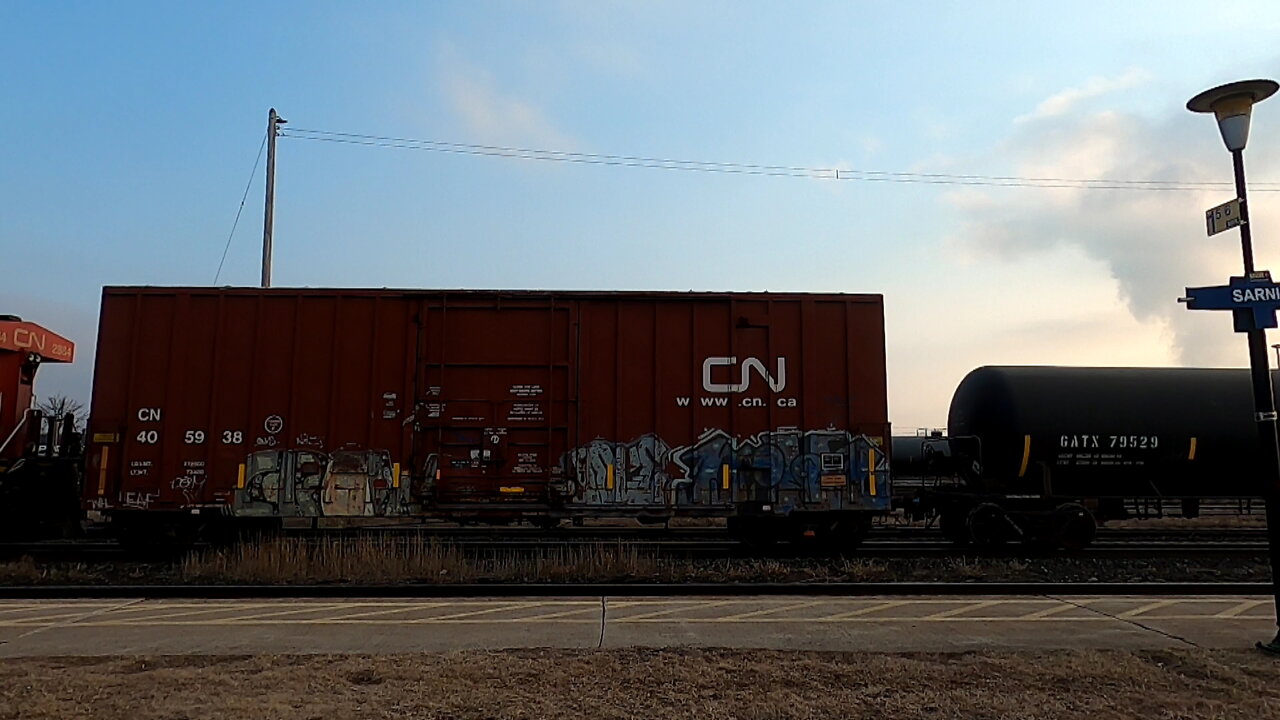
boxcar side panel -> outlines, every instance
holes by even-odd
[[[256,517],[570,514],[717,514],[886,509],[889,499],[883,313],[880,296],[832,295],[108,288],[104,292],[93,403],[86,503],[93,508],[173,510],[208,507]]]
[[[402,464],[408,461],[404,408],[411,402],[412,358],[409,305],[398,295],[312,291],[280,292],[108,288],[104,294],[91,421],[90,476],[84,491],[89,507],[159,510],[231,505],[244,515],[365,515],[404,512],[409,500]]]
[[[754,504],[766,512],[814,511],[884,506],[888,501],[886,397],[884,387],[883,313],[877,297],[714,296],[588,299],[581,306],[580,401],[575,446],[566,471],[573,480],[567,501],[582,508],[626,507],[644,511],[719,512]]]

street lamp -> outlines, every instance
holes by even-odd
[[[1265,325],[1247,310],[1233,310],[1237,329],[1247,332],[1256,421],[1258,427],[1260,464],[1265,480],[1266,516],[1274,598],[1277,620],[1280,626],[1280,441],[1277,436],[1275,401],[1266,349]],[[1262,282],[1262,274],[1255,272],[1244,174],[1243,151],[1247,144],[1252,106],[1272,95],[1280,88],[1273,80],[1259,79],[1231,83],[1207,90],[1193,97],[1187,104],[1187,109],[1194,112],[1215,114],[1225,146],[1232,153],[1236,194],[1238,217],[1246,281]],[[1257,642],[1258,648],[1280,656],[1280,632],[1268,643]]]

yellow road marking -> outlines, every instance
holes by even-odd
[[[272,619],[287,615],[294,615],[309,612],[319,612],[334,611],[361,605],[363,603],[355,604],[332,603],[321,605],[312,605],[305,607],[295,607],[265,612],[249,615],[238,615],[231,618],[222,618],[227,620]]]
[[[36,625],[56,622],[63,619],[80,616],[90,609],[89,607],[84,610],[66,613],[37,615],[38,616],[11,618],[7,619],[2,623],[6,626],[23,626]]]
[[[403,620],[397,619],[284,619],[274,622],[269,619],[238,621],[234,619],[183,620],[163,620],[151,622],[145,620],[76,622],[65,627],[130,628],[161,627],[226,627],[358,625],[370,625],[396,627],[431,625],[478,625],[551,624],[599,624],[599,619],[594,617],[576,618],[552,617],[545,619],[535,616],[514,618],[465,618],[438,620],[432,619]],[[905,616],[901,617],[854,617],[841,619],[821,618],[783,618],[763,617],[744,620],[740,624],[761,624],[868,623],[915,624],[924,622],[933,623],[1031,623],[1042,622],[1065,623],[1089,622],[1096,623],[1114,622],[1113,618],[1103,615],[1055,617],[1028,620],[1020,616],[966,616],[935,618]],[[679,623],[684,624],[728,624],[733,622],[715,618],[650,618],[635,620],[635,624]],[[1212,615],[1169,615],[1157,619],[1171,621],[1194,621],[1215,620]],[[1216,620],[1223,622],[1271,622],[1270,618],[1258,616],[1235,616]],[[0,627],[50,627],[46,624],[0,623]],[[624,619],[615,619],[608,622],[631,622]],[[585,609],[565,613],[583,612]]]
[[[470,617],[483,614],[521,609],[534,606],[546,604],[539,601],[530,602],[508,603],[502,606],[479,610],[475,610],[409,621],[405,621],[411,623],[432,622]]]
[[[849,619],[888,609],[905,605],[912,601],[889,601],[860,608],[859,609],[821,618],[822,621],[835,621]]]
[[[663,610],[642,613],[615,618],[614,622],[629,622],[647,620],[667,615],[684,610],[704,609],[734,604],[744,604],[743,600],[727,600],[723,601],[706,602],[695,604],[688,604]],[[692,621],[692,619],[680,618],[681,621]]]
[[[1067,603],[1043,598],[1016,598],[975,600],[923,598],[881,601],[792,598],[767,600],[743,599],[703,600],[609,600],[610,609],[629,608],[640,612],[614,615],[609,621],[625,623],[695,623],[954,622],[1104,622],[1114,619],[1111,615],[1063,616],[1062,612],[1102,601],[1125,603],[1129,608],[1114,614],[1115,619],[1148,618],[1155,620],[1267,621],[1271,618],[1248,612],[1270,601],[1262,598],[1171,598],[1149,601],[1138,598],[1088,598]],[[451,624],[580,623],[598,622],[599,599],[508,601],[504,600],[407,602],[207,603],[140,603],[127,607],[102,603],[26,603],[0,606],[0,627],[37,628],[53,625],[105,627],[186,626],[237,626],[359,624],[382,625]],[[981,609],[1008,604],[1048,606],[1041,609],[1004,616],[974,616]],[[1147,615],[1160,608],[1189,603],[1212,604],[1208,610],[1194,614]],[[928,607],[940,604],[951,606],[923,616],[890,612],[897,608]],[[794,617],[795,610],[830,604],[828,616]],[[448,614],[427,617],[389,618],[384,616],[444,609]],[[706,611],[729,606],[724,615],[712,616]],[[305,613],[327,614],[321,617],[295,617]],[[516,617],[492,617],[496,613],[514,613]],[[28,616],[21,613],[48,613]]]
[[[987,600],[966,604],[960,607],[935,613],[924,617],[923,620],[935,620],[948,618],[966,613],[972,610],[976,610],[1008,602],[1008,600]]]
[[[445,620],[421,619],[412,620],[392,619],[366,619],[352,618],[341,620],[319,619],[285,619],[274,622],[268,619],[249,620],[241,622],[234,619],[222,619],[182,621],[183,620],[149,622],[143,621],[102,621],[83,623],[76,623],[76,627],[111,627],[134,628],[157,627],[258,627],[356,625],[399,627],[431,625],[509,625],[529,622],[528,618],[466,618]],[[599,624],[599,618],[554,618],[543,622],[547,624]],[[1,623],[0,627],[8,627]]]
[[[25,605],[21,606],[6,606],[0,609],[0,614],[34,610],[38,610],[47,606],[35,605]]]
[[[1047,618],[1058,613],[1073,609],[1079,609],[1081,604],[1063,603],[1051,607],[1024,615],[1018,618],[1024,620],[1039,620]]]
[[[599,603],[593,603],[580,608],[553,613],[535,615],[517,619],[532,622],[540,622],[563,617],[588,611],[598,612],[601,607]],[[586,622],[584,621],[597,622],[593,618],[591,619],[585,619],[578,622]]]
[[[1269,602],[1268,600],[1246,600],[1240,602],[1234,606],[1215,615],[1213,617],[1217,619],[1228,619],[1237,617],[1246,611]]]
[[[1115,616],[1119,618],[1132,618],[1140,616],[1150,611],[1178,603],[1184,600],[1161,600],[1148,603],[1133,609],[1122,612]]]
[[[804,602],[794,603],[771,608],[767,608],[726,616],[722,616],[719,620],[726,622],[740,621],[746,618],[751,618],[773,613],[787,611],[793,611],[800,608],[809,607],[823,603],[828,601],[822,600],[815,600]]]
[[[429,603],[409,604],[378,610],[360,612],[324,618],[316,618],[331,621],[339,621],[347,619],[360,619],[383,615],[406,612],[409,612],[420,609],[432,609],[449,605],[449,602],[438,602],[434,603]]]
[[[145,614],[141,616],[136,616],[123,618],[119,618],[115,621],[122,623],[133,622],[145,622],[180,617],[185,617],[203,614],[223,612],[235,612],[238,608],[233,605],[216,605],[212,606],[208,606],[202,609],[186,609],[181,611],[156,614]]]
[[[216,602],[166,603],[144,603],[119,610],[117,613],[144,613],[165,610],[183,610],[216,608],[228,611],[280,607],[295,607],[291,604],[279,602],[242,603],[238,602],[225,602],[221,603]]]

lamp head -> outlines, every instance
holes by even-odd
[[[1226,147],[1232,151],[1243,150],[1247,143],[1252,106],[1274,94],[1280,87],[1274,80],[1258,79],[1230,83],[1207,90],[1193,97],[1187,104],[1187,109],[1193,112],[1207,113],[1211,112],[1215,115]]]

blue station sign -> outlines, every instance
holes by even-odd
[[[1186,296],[1178,300],[1187,304],[1189,310],[1233,310],[1235,330],[1240,332],[1277,327],[1276,313],[1280,306],[1280,284],[1273,283],[1269,271],[1256,271],[1245,277],[1231,277],[1228,285],[1193,288],[1186,288]]]

